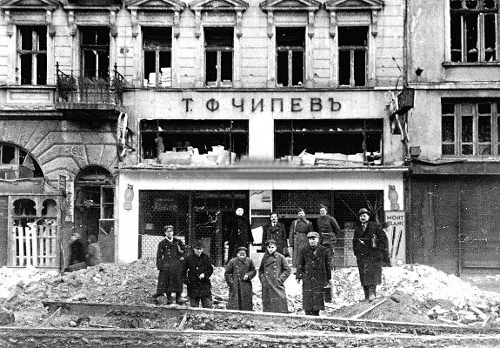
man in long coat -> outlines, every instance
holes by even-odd
[[[303,308],[306,315],[313,315],[318,316],[320,310],[324,310],[324,287],[331,283],[331,263],[332,265],[331,255],[324,246],[319,244],[319,234],[316,232],[309,232],[307,236],[309,245],[301,249],[296,276],[298,284],[302,279],[303,303]]]
[[[247,257],[248,248],[242,247],[237,248],[237,256],[231,259],[226,266],[224,276],[229,288],[229,297],[227,305],[227,309],[251,311],[253,310],[253,293],[251,280],[256,274],[256,270],[252,260]]]
[[[278,252],[285,256],[289,256],[287,239],[287,235],[286,228],[284,224],[278,221],[278,215],[275,211],[270,214],[270,220],[263,226],[262,245],[262,251],[266,251],[266,246],[264,242],[271,239],[276,241],[276,247]]]
[[[266,246],[267,250],[262,259],[259,269],[259,279],[262,285],[262,301],[263,311],[266,312],[289,313],[286,296],[284,283],[291,273],[291,269],[285,257],[277,251],[277,242],[272,239],[266,241]]]
[[[209,256],[203,252],[203,244],[200,240],[193,243],[193,253],[186,257],[184,264],[183,275],[185,278],[185,282],[187,285],[187,291],[190,302],[190,307],[198,307],[200,300],[203,308],[212,308],[212,302],[211,283],[210,278],[213,272],[213,267]]]
[[[317,230],[320,236],[321,244],[327,248],[331,254],[333,259],[335,245],[337,238],[340,236],[341,232],[340,228],[336,219],[328,214],[327,207],[321,204],[320,207],[320,215],[316,222],[317,226]]]
[[[313,231],[313,226],[311,222],[305,218],[305,212],[302,208],[298,208],[297,219],[293,221],[290,227],[289,239],[290,241],[290,246],[293,247],[293,266],[298,268],[298,263],[300,251],[302,248],[308,245],[307,236],[309,232]]]
[[[242,247],[248,248],[249,244],[253,242],[253,237],[251,233],[250,223],[247,217],[243,215],[245,210],[241,207],[238,207],[235,212],[235,215],[231,219],[229,223],[227,234],[225,240],[229,241],[228,242],[228,261],[235,256],[237,248]]]
[[[380,224],[369,221],[370,217],[370,213],[367,209],[363,208],[358,211],[358,216],[360,223],[355,227],[353,239],[353,250],[357,260],[360,279],[364,292],[365,300],[372,301],[376,294],[376,286],[382,283],[382,265],[384,257],[384,253],[388,245],[387,237]]]
[[[184,259],[185,246],[181,239],[174,238],[174,227],[171,225],[164,226],[166,238],[161,241],[158,245],[156,261],[156,265],[159,272],[158,279],[157,292],[156,297],[164,295],[167,297],[167,304],[172,304],[172,293],[176,293],[176,303],[181,305],[181,294],[183,289],[182,268],[182,263]]]

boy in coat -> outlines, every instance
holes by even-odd
[[[226,266],[224,276],[229,288],[229,297],[227,307],[227,309],[250,311],[253,311],[253,292],[251,279],[256,275],[256,270],[252,260],[247,257],[247,248],[243,247],[239,247],[236,252],[237,256],[231,259]]]
[[[331,283],[331,270],[332,260],[331,255],[325,247],[319,244],[319,233],[313,231],[307,234],[308,242],[309,245],[301,249],[296,276],[298,284],[303,279],[302,292],[303,290],[303,308],[306,315],[311,315],[318,316],[320,310],[324,310],[324,287]]]
[[[285,257],[277,251],[277,244],[275,240],[271,239],[265,242],[267,250],[261,262],[259,269],[259,279],[262,285],[262,301],[263,311],[266,312],[289,313],[286,296],[284,283],[291,273],[291,269]]]
[[[387,237],[380,224],[369,221],[370,217],[370,213],[367,209],[363,208],[358,211],[358,217],[360,221],[359,225],[355,227],[353,239],[353,251],[356,256],[360,279],[364,292],[365,300],[372,301],[376,296],[376,286],[382,283],[382,265],[384,257],[384,253],[387,248],[388,242]]]
[[[159,271],[156,297],[167,295],[167,304],[172,304],[172,293],[176,293],[176,303],[181,305],[181,294],[183,289],[182,274],[182,263],[184,259],[185,247],[183,241],[174,237],[174,228],[171,224],[164,227],[166,237],[158,245],[156,261],[156,266]]]
[[[213,272],[213,268],[209,256],[203,252],[203,244],[200,240],[193,242],[193,253],[185,259],[183,274],[187,288],[187,293],[190,300],[190,307],[199,307],[199,303],[201,300],[202,308],[212,308],[212,302],[211,283],[210,278]]]

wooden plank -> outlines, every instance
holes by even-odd
[[[49,316],[49,318],[47,318],[43,324],[43,326],[47,326],[51,325],[54,319],[61,316],[61,307],[60,307]]]
[[[351,319],[359,319],[374,309],[381,305],[387,301],[387,298],[382,299],[382,300],[375,304],[363,311],[351,317]]]

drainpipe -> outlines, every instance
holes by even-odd
[[[404,0],[404,31],[403,38],[404,42],[403,49],[403,85],[405,88],[408,84],[408,66],[409,62],[408,55],[408,42],[409,44],[408,35],[408,0]]]

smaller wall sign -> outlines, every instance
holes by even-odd
[[[385,229],[389,242],[389,254],[391,261],[391,265],[397,265],[402,264],[406,262],[406,245],[405,241],[406,235],[406,217],[404,211],[385,211],[385,218],[387,225]]]

